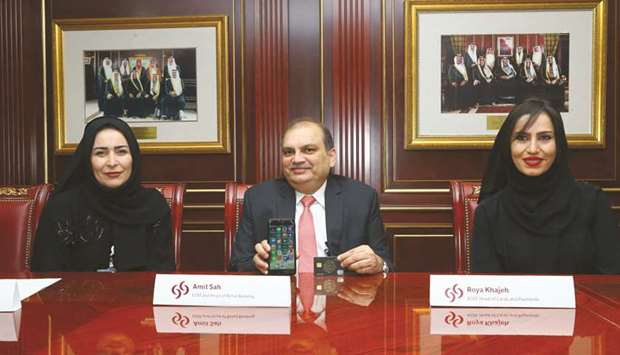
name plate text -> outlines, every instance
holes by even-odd
[[[430,275],[430,306],[462,307],[539,308],[575,308],[575,298],[574,281],[572,276],[532,276],[500,275]]]
[[[155,279],[153,305],[211,306],[254,307],[291,307],[291,301],[290,276],[230,275],[208,275],[158,274]]]

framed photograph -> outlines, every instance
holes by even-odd
[[[509,57],[513,56],[514,38],[513,36],[497,36],[497,41],[498,55],[499,57],[503,57],[507,56]]]
[[[104,115],[113,115],[125,120],[133,129],[144,153],[230,153],[227,20],[226,16],[193,16],[187,17],[83,19],[57,19],[52,22],[53,44],[55,139],[55,152],[60,154],[73,152],[81,138],[85,125],[94,118]]]
[[[453,58],[442,63],[441,94],[441,112],[459,114],[508,114],[514,106],[530,96],[542,97],[550,101],[559,112],[568,112],[569,103],[568,88],[570,39],[567,33],[537,33],[535,34],[517,34],[513,36],[497,36],[492,34],[454,35],[441,35],[441,44],[442,58]],[[513,54],[514,37],[519,44],[518,50]],[[545,41],[553,54],[545,55]],[[491,44],[498,43],[497,56]],[[479,47],[485,55],[481,55]]]
[[[448,4],[438,0],[406,0],[405,6],[405,149],[481,149],[491,147],[498,131],[505,118],[515,105],[532,96],[547,99],[561,112],[570,145],[574,147],[593,148],[604,148],[605,123],[607,0],[589,0],[581,2],[564,2],[553,0],[542,3],[504,2],[483,0]]]

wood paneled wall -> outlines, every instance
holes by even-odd
[[[44,104],[45,96],[43,56],[41,6],[39,1],[3,0],[0,3],[0,185],[13,184],[33,184],[44,180],[44,165],[45,159],[44,146]]]
[[[391,243],[397,267],[401,270],[452,271],[453,251],[451,200],[448,181],[452,179],[479,179],[489,153],[484,150],[404,150],[404,21],[402,0],[178,0],[172,5],[168,0],[108,0],[104,7],[88,1],[54,0],[3,0],[0,4],[0,128],[0,184],[30,184],[44,181],[46,171],[53,182],[60,176],[69,157],[53,154],[53,127],[50,26],[52,20],[58,18],[172,16],[223,14],[229,17],[230,123],[233,148],[231,154],[211,154],[145,155],[143,176],[146,181],[182,181],[187,183],[183,242],[184,268],[190,270],[223,270],[223,189],[226,181],[259,182],[279,175],[279,136],[289,120],[302,116],[311,116],[324,121],[333,131],[339,160],[336,172],[364,181],[380,191],[382,215],[392,237]],[[609,1],[606,133],[606,149],[576,149],[572,153],[572,167],[578,178],[591,181],[607,189],[615,206],[620,206],[620,181],[618,177],[618,90],[620,55],[618,18],[620,10],[615,1]],[[45,157],[46,139],[50,154]]]
[[[372,115],[370,91],[373,83],[371,79],[371,8],[373,3],[377,4],[380,2],[363,0],[354,0],[350,1],[327,1],[325,5],[325,30],[326,44],[329,48],[326,57],[332,66],[326,74],[328,86],[326,93],[330,98],[331,105],[326,116],[331,125],[338,157],[336,173],[367,182],[370,176],[371,161],[370,156],[370,145],[371,121],[379,115]]]
[[[263,181],[279,175],[280,135],[288,122],[289,90],[288,70],[289,56],[288,45],[289,41],[288,34],[289,19],[288,15],[289,5],[287,0],[277,0],[273,1],[259,1],[254,4],[253,18],[254,30],[254,59],[253,63],[254,77],[254,89],[256,94],[254,98],[256,131],[254,131],[256,144],[251,159],[260,162],[256,176],[257,181]]]

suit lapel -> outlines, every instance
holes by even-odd
[[[278,195],[275,199],[275,218],[289,218],[295,221],[295,194],[293,189],[288,184],[285,180],[277,180],[278,191]]]
[[[330,256],[336,256],[340,251],[341,233],[342,235],[343,217],[344,211],[343,204],[342,187],[340,183],[337,179],[330,175],[328,179],[325,194],[325,204],[327,239],[328,247]]]

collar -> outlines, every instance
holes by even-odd
[[[318,190],[313,193],[312,195],[315,199],[318,204],[324,208],[325,208],[325,192],[327,184],[327,178],[325,181]],[[300,193],[302,192],[295,191],[295,201],[296,205],[300,204],[301,200],[306,194]]]

